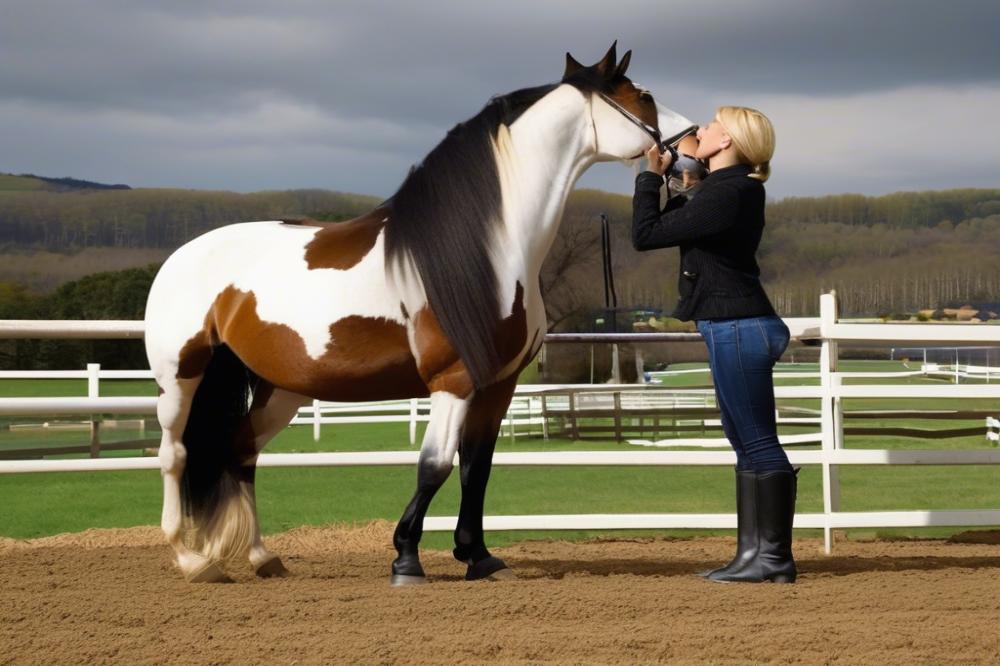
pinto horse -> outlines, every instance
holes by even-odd
[[[484,501],[496,438],[519,373],[539,350],[547,326],[538,274],[556,234],[569,191],[580,175],[594,162],[637,159],[664,133],[681,134],[692,127],[687,119],[657,107],[651,94],[625,77],[631,51],[618,63],[614,44],[601,61],[586,67],[568,55],[562,81],[492,98],[478,115],[456,126],[409,174],[395,194],[369,213],[348,222],[272,221],[233,224],[210,231],[179,248],[164,264],[151,287],[145,314],[147,356],[161,391],[156,412],[163,431],[159,455],[164,486],[162,527],[185,579],[195,582],[227,581],[223,563],[246,555],[260,577],[288,574],[279,557],[264,548],[253,494],[257,454],[310,400],[367,401],[431,396],[431,412],[419,455],[417,488],[394,533],[393,585],[425,582],[418,547],[428,506],[459,455],[462,494],[453,555],[468,565],[467,579],[512,577],[513,573],[486,548],[482,526]]]

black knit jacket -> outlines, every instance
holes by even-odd
[[[645,171],[637,175],[633,203],[632,244],[639,251],[680,246],[679,302],[672,316],[684,320],[749,317],[776,313],[759,280],[760,271],[755,256],[764,228],[765,191],[762,182],[749,177],[750,166],[735,165],[711,172],[703,181],[697,194],[689,200],[682,196],[671,197],[662,212],[659,207],[659,192],[664,180],[656,173]]]

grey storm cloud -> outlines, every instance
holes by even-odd
[[[0,170],[108,179],[146,185],[255,189],[266,187],[322,186],[380,194],[390,194],[410,164],[419,160],[451,125],[475,113],[492,94],[559,79],[566,50],[585,63],[598,60],[613,39],[634,52],[630,74],[669,105],[697,120],[724,102],[788,110],[775,124],[799,142],[782,144],[791,163],[802,162],[811,127],[794,113],[803,99],[818,107],[842,104],[844,122],[866,124],[863,108],[883,108],[890,117],[901,112],[916,90],[923,104],[946,105],[950,91],[974,91],[971,103],[995,103],[992,93],[1000,84],[999,3],[901,1],[613,2],[570,1],[446,2],[140,2],[101,0],[79,3],[43,1],[4,3],[0,12],[0,116]],[[775,182],[778,193],[821,193],[854,185],[842,178]],[[630,180],[620,168],[614,173],[601,169],[583,182],[625,192]],[[884,191],[921,184],[889,173],[877,186],[859,179],[859,191]],[[829,165],[829,175],[843,174],[843,162]]]

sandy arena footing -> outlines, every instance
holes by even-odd
[[[388,586],[392,524],[377,522],[357,527],[301,528],[266,539],[293,573],[290,578],[257,579],[248,564],[232,568],[235,585],[189,585],[181,579],[157,528],[97,530],[24,542],[0,538],[0,664],[119,663],[215,664],[220,663],[454,663],[458,662],[669,663],[1000,663],[1000,534],[978,533],[963,543],[940,541],[838,542],[834,556],[824,556],[820,540],[799,540],[795,546],[801,577],[796,585],[722,585],[699,579],[694,572],[728,559],[734,548],[733,538],[606,539],[581,542],[533,541],[494,550],[520,575],[517,581],[465,583],[463,566],[443,551],[426,551],[422,559],[432,584],[401,589]]]

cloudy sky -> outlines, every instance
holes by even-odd
[[[871,194],[929,188],[1000,187],[1000,3],[910,0],[599,1],[585,0],[477,2],[335,1],[87,0],[0,0],[0,171],[74,177],[147,186],[251,190],[320,187],[384,196],[391,194],[406,173],[456,123],[476,113],[491,95],[560,79],[566,50],[587,65],[599,59],[613,40],[633,52],[630,76],[652,90],[658,100],[697,121],[709,119],[720,103],[754,106],[769,115],[777,128],[778,146],[768,190],[771,197],[852,192]],[[632,172],[618,164],[594,167],[579,184],[619,192],[630,192]]]

